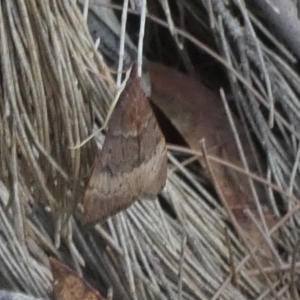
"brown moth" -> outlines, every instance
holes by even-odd
[[[136,66],[133,65],[129,79],[112,114],[108,125],[108,129],[100,155],[96,162],[83,199],[85,221],[88,223],[103,222],[109,217],[128,207],[139,198],[154,199],[165,185],[167,173],[167,162],[166,145],[164,137],[158,125],[150,105],[140,85],[140,80],[137,74]]]

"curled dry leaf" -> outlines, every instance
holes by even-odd
[[[67,266],[63,264],[54,258],[50,258],[50,262],[52,271],[53,279],[53,299],[56,300],[104,300],[105,298],[103,297],[82,278],[79,276],[72,270]]]
[[[241,166],[239,155],[227,117],[221,101],[218,96],[196,80],[174,70],[158,64],[152,63],[150,67],[152,88],[152,100],[163,112],[180,133],[191,149],[202,152],[200,141],[205,138],[208,153],[228,160],[232,163]],[[246,205],[251,203],[248,195],[250,195],[249,186],[246,177],[242,178],[237,182],[233,174],[228,174],[229,170],[219,164],[211,162],[215,176],[216,176],[230,207],[234,208]],[[200,156],[200,163],[205,168],[205,163]],[[240,137],[243,139],[244,134],[241,132]],[[234,119],[237,125],[238,120]]]
[[[185,140],[191,149],[202,152],[201,148],[200,139],[205,139],[208,154],[216,156],[228,161],[235,165],[242,167],[237,147],[221,99],[213,92],[204,86],[198,81],[172,69],[155,63],[150,63],[150,72],[152,88],[152,94],[151,99],[159,108],[176,128]],[[262,237],[256,227],[251,220],[246,217],[244,210],[248,207],[257,218],[257,214],[247,177],[232,171],[228,168],[211,161],[211,167],[229,207],[235,216],[238,223],[248,234],[255,245],[261,245]],[[245,134],[241,125],[238,119],[234,118],[235,123],[249,164],[250,170],[255,170],[255,166]],[[272,214],[270,214],[266,208],[265,212],[266,222],[270,227],[276,221]],[[258,197],[264,200],[264,191],[260,185],[258,192]],[[204,168],[205,164],[200,156],[199,161]]]

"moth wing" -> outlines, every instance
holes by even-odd
[[[92,223],[98,221],[102,221],[131,205],[138,197],[139,193],[137,173],[134,169],[127,165],[128,161],[127,153],[129,152],[126,146],[127,151],[124,150],[117,137],[114,137],[109,140],[109,145],[104,145],[99,158],[92,173],[83,201],[85,218],[88,223]],[[122,152],[126,155],[122,159],[119,157]],[[120,159],[123,163],[117,163]]]
[[[140,196],[143,198],[153,199],[159,194],[165,185],[166,180],[167,176],[167,154],[165,140],[156,121],[153,115],[153,119],[149,121],[147,130],[150,131],[148,135],[147,133],[141,137],[140,144],[143,151],[143,147],[144,148],[148,149],[149,156],[144,157],[143,161],[140,165],[140,170],[139,178],[143,183],[142,185],[143,187],[140,192]]]
[[[129,80],[113,113],[109,122],[107,134],[98,160],[92,173],[83,201],[86,221],[91,222],[102,221],[121,210],[126,208],[141,196],[148,198],[154,198],[161,190],[165,184],[167,173],[167,160],[165,140],[162,134],[155,118],[151,107],[140,86],[140,82],[135,69],[133,68]]]

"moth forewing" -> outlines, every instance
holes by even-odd
[[[153,198],[161,191],[165,184],[167,173],[167,160],[165,140],[158,125],[150,105],[140,86],[140,81],[136,74],[136,67],[134,66],[131,72],[130,77],[115,109],[108,124],[108,129],[101,152],[93,171],[83,201],[85,218],[86,222],[91,223],[104,220],[129,206],[140,197]]]

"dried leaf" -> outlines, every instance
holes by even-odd
[[[152,94],[151,99],[161,110],[180,133],[191,149],[201,152],[200,140],[205,138],[207,150],[209,154],[222,158],[238,166],[242,167],[240,160],[238,151],[222,102],[216,94],[204,86],[198,81],[172,69],[155,63],[150,64],[150,72],[152,88]],[[253,242],[258,246],[261,242],[261,237],[255,225],[244,215],[244,211],[248,206],[256,215],[256,209],[254,204],[247,177],[232,171],[228,168],[216,163],[211,162],[211,167],[229,206],[236,217],[239,224],[250,236],[254,238]],[[239,120],[235,118],[234,120],[239,132],[244,148],[250,168],[253,172],[254,164],[253,159],[247,147],[248,143]],[[265,213],[268,219],[268,224],[274,224],[275,219],[266,208]],[[258,193],[259,198],[263,199],[264,191],[259,188]],[[204,166],[204,162],[200,159],[200,163]]]
[[[152,63],[150,70],[152,89],[152,101],[159,107],[181,134],[191,149],[202,152],[200,142],[201,139],[205,139],[208,153],[228,160],[234,164],[241,166],[239,155],[222,103],[218,96],[196,80],[174,70],[158,64]],[[224,194],[229,203],[232,208],[246,205],[250,193],[248,183],[246,177],[240,178],[238,182],[233,178],[232,174],[228,174],[228,169],[216,163],[212,163],[213,171],[216,176]],[[204,166],[204,162],[200,159],[200,163]],[[239,120],[235,120],[237,124]]]
[[[104,298],[94,289],[87,283],[86,283],[84,279],[79,276],[75,272],[65,265],[61,263],[56,259],[50,258],[50,262],[53,276],[53,296],[55,300],[104,300]]]

